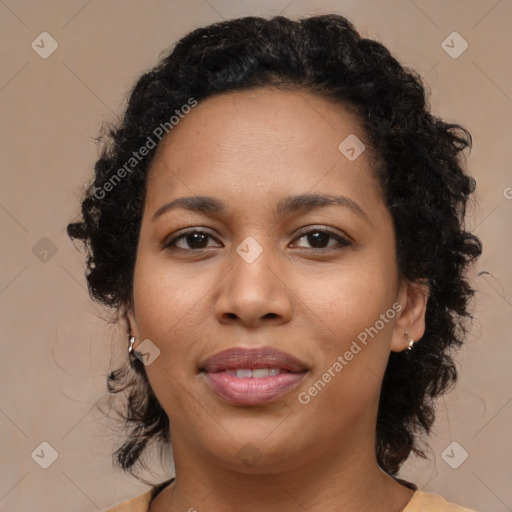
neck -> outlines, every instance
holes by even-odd
[[[176,481],[161,492],[151,504],[150,512],[164,512],[206,510],[211,512],[252,511],[281,512],[306,510],[310,512],[337,512],[341,509],[365,511],[400,512],[411,499],[414,491],[402,485],[379,468],[374,457],[365,455],[374,452],[360,449],[349,452],[345,449],[341,456],[333,456],[333,450],[292,469],[276,472],[271,470],[250,474],[224,468],[204,458],[189,457],[181,458],[179,453],[174,453],[176,472]]]

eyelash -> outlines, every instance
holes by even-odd
[[[327,252],[334,250],[338,250],[351,245],[351,242],[346,238],[332,231],[325,228],[314,228],[301,232],[294,240],[299,240],[312,233],[322,233],[327,235],[331,238],[336,239],[339,243],[339,247],[331,246],[323,248],[310,248],[317,253],[318,251]],[[194,253],[200,252],[208,248],[190,249],[184,249],[173,246],[177,241],[185,238],[190,235],[198,233],[199,234],[204,234],[212,238],[214,238],[212,234],[203,229],[197,228],[193,228],[168,241],[164,242],[162,245],[162,249],[173,250],[179,250]],[[309,249],[304,246],[299,249]]]

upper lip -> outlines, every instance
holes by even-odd
[[[223,371],[227,369],[247,369],[270,368],[278,368],[297,373],[302,372],[308,369],[306,365],[296,358],[282,351],[269,347],[254,348],[234,347],[217,353],[205,361],[201,366],[201,370],[212,373]]]

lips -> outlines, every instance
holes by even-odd
[[[277,399],[290,391],[298,385],[308,370],[307,366],[296,358],[279,350],[268,347],[262,348],[233,348],[218,353],[206,360],[202,365],[200,370],[211,390],[226,401],[238,405],[246,405],[263,404]]]
[[[248,349],[240,348],[233,348],[218,353],[206,360],[202,366],[202,370],[213,373],[230,369],[246,369],[279,368],[286,371],[298,373],[307,370],[307,366],[292,356],[276,349],[268,347]]]

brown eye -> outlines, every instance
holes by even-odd
[[[209,239],[213,239],[212,235],[206,231],[196,230],[192,230],[184,233],[174,238],[168,242],[164,243],[164,248],[175,248],[185,250],[200,250],[208,247],[208,243]],[[182,245],[178,247],[178,243]]]
[[[350,242],[345,238],[329,230],[316,228],[302,234],[297,240],[305,239],[312,249],[327,249],[333,247],[340,246],[344,247],[350,245]],[[334,240],[334,243],[329,243],[330,238]]]

